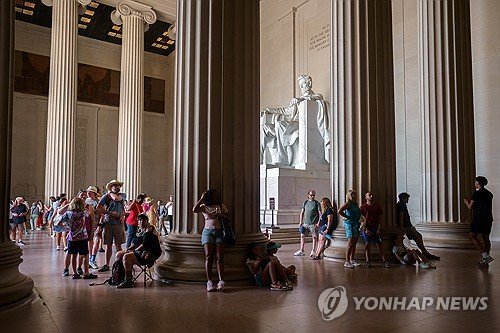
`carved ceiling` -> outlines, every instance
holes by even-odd
[[[79,28],[79,35],[94,39],[121,45],[122,31],[122,27],[114,24],[111,20],[110,15],[115,7],[96,1],[92,1],[86,8],[85,12],[79,16],[78,26]],[[46,6],[39,0],[16,0],[16,19],[33,24],[50,28],[52,20],[52,8]],[[175,50],[175,41],[170,39],[167,34],[168,29],[171,24],[161,20],[157,20],[154,24],[150,25],[148,30],[145,34],[144,45],[145,43],[145,51],[166,56]],[[158,18],[165,18],[169,16],[164,13]],[[169,3],[170,1],[164,2]]]

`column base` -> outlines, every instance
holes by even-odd
[[[333,234],[333,239],[329,247],[325,249],[324,254],[325,258],[340,259],[345,260],[346,250],[348,241],[345,235],[345,229],[336,229]],[[389,258],[392,256],[392,248],[394,244],[394,237],[402,234],[401,230],[397,227],[384,227],[382,237],[382,248],[386,257]],[[356,246],[355,260],[364,261],[366,260],[365,253],[365,243],[361,237],[360,237]],[[379,253],[376,244],[371,244],[371,260],[382,260],[381,256]]]
[[[470,225],[465,223],[420,223],[416,225],[417,230],[422,233],[424,244],[427,247],[442,248],[469,249],[475,248],[469,238],[469,229]]]
[[[163,279],[173,281],[180,281],[201,282],[206,281],[205,266],[205,257],[204,250],[200,242],[200,235],[170,234],[165,240],[162,245],[164,255],[155,268],[157,275]],[[245,264],[245,256],[247,251],[247,247],[250,242],[265,244],[267,240],[263,233],[259,232],[254,234],[236,235],[236,244],[232,246],[227,246],[224,253],[225,281],[239,281],[253,278]],[[217,281],[217,271],[215,259],[214,258],[213,279]]]
[[[28,301],[34,300],[32,299],[34,283],[32,279],[25,275],[19,272],[19,266],[22,261],[21,257],[22,251],[18,246],[14,244],[10,240],[0,244],[0,309],[10,308],[14,306],[25,304]]]

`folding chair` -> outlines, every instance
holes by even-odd
[[[152,275],[151,270],[155,263],[150,263],[152,264],[140,265],[134,265],[134,267],[137,266],[140,268],[140,272],[136,275],[135,274],[135,270],[133,267],[134,275],[135,275],[132,280],[132,282],[136,282],[142,274],[143,276],[143,281],[144,287],[146,287],[147,281],[155,281],[155,280]]]

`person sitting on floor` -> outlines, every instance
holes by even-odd
[[[120,251],[116,254],[116,261],[123,261],[125,272],[125,280],[117,286],[118,289],[125,288],[129,288],[133,286],[132,269],[134,265],[146,265],[152,267],[161,254],[160,242],[153,226],[149,224],[148,218],[146,214],[142,213],[138,215],[139,227],[137,231],[137,237],[132,241],[132,245],[128,249]]]
[[[432,265],[429,261],[419,250],[415,249],[406,248],[403,243],[404,236],[396,236],[395,246],[393,248],[393,252],[396,257],[402,265],[412,265],[417,264],[418,267],[422,269],[435,268],[437,266]]]
[[[283,266],[276,261],[272,261],[268,259],[266,254],[260,253],[263,251],[257,243],[253,242],[248,245],[246,265],[254,277],[255,283],[259,286],[270,287],[271,290],[276,291],[285,291],[290,289],[285,285],[283,285],[278,281],[287,279],[286,270]]]

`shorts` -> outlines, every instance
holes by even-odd
[[[255,273],[254,278],[255,282],[257,286],[263,286],[262,280],[262,276],[260,272],[256,274]]]
[[[470,225],[470,233],[477,234],[488,234],[488,236],[491,232],[492,226],[492,221],[490,222],[475,222],[473,221]]]
[[[330,240],[332,239],[332,235],[333,231],[330,233],[325,233],[327,234],[323,233],[327,230],[327,224],[323,224],[325,225],[321,225],[318,231],[318,233],[323,235],[326,238]]]
[[[356,222],[344,221],[344,225],[346,237],[349,238],[358,238],[359,236],[359,229],[361,225],[360,222]]]
[[[307,236],[312,236],[313,238],[317,238],[318,236],[318,230],[315,225],[316,224],[303,224],[299,227],[299,231],[302,235]]]
[[[107,245],[112,245],[114,240],[115,245],[120,245],[124,243],[125,243],[125,234],[124,229],[121,224],[111,224],[107,223],[104,225],[103,238],[103,243]]]
[[[408,239],[413,240],[417,240],[417,239],[422,237],[421,233],[417,231],[415,227],[411,226],[409,227],[402,227],[403,231],[408,238]]]
[[[156,260],[153,256],[150,260],[145,260],[142,256],[144,251],[134,251],[134,254],[136,258],[140,265],[150,265],[152,266]]]
[[[361,235],[363,239],[366,243],[380,244],[381,243],[381,239],[380,237],[376,235],[377,229],[378,228],[372,228],[374,229],[370,229],[370,235],[367,235],[364,230],[361,231]]]
[[[88,239],[83,239],[85,240],[79,240],[75,241],[69,240],[68,243],[68,254],[72,254],[87,255],[89,252],[88,243]]]
[[[24,223],[12,223],[11,221],[10,225],[10,229],[13,230],[17,229],[22,230],[24,229]]]
[[[209,244],[216,244],[223,243],[223,233],[222,229],[212,229],[204,228],[202,232],[201,241],[202,245]]]

